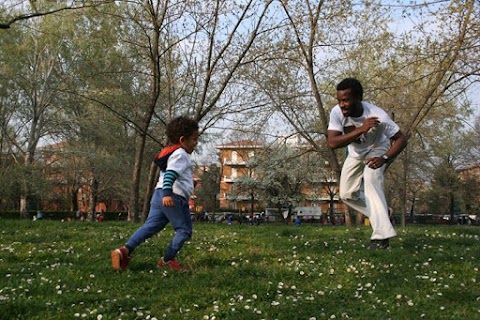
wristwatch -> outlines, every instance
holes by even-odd
[[[385,161],[386,162],[388,162],[389,158],[385,153],[382,157]]]

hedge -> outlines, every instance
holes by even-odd
[[[68,212],[62,211],[49,211],[43,212],[44,216],[44,219],[51,220],[77,220],[75,212],[67,211]],[[127,220],[128,214],[127,212],[103,212],[104,221],[110,221]],[[23,218],[18,211],[10,212],[0,212],[0,219],[10,219],[14,220],[23,219]],[[28,219],[33,220],[37,215],[37,211],[28,211]],[[84,212],[82,216],[86,219],[88,218],[88,214]]]

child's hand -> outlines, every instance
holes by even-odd
[[[173,207],[175,205],[174,202],[173,197],[169,196],[164,196],[162,200],[163,205],[167,207]]]

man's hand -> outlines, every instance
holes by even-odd
[[[378,117],[371,117],[364,120],[362,127],[361,125],[360,130],[364,133],[368,132],[371,128],[376,127],[378,126],[380,122],[378,119]]]
[[[345,127],[348,128],[344,133],[338,131],[332,130],[327,130],[327,143],[329,148],[335,149],[347,146],[351,143],[355,142],[363,135],[371,129],[378,126],[380,122],[377,117],[371,117],[364,120],[362,126],[356,128],[352,126],[353,127]]]
[[[171,207],[175,206],[174,202],[173,197],[169,196],[164,196],[162,200],[163,205],[167,207]]]
[[[369,168],[373,169],[377,169],[381,167],[385,164],[386,164],[387,160],[386,160],[382,157],[370,157],[372,158],[367,158],[365,159],[365,163]]]

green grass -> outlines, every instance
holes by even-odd
[[[334,227],[314,225],[263,225],[259,226],[199,224],[194,225],[194,237],[179,254],[179,261],[190,269],[184,273],[157,269],[156,263],[173,233],[170,227],[137,248],[129,269],[122,273],[111,270],[110,251],[122,245],[140,225],[123,222],[89,223],[71,222],[2,220],[0,231],[0,319],[292,319],[480,319],[480,228],[471,226],[417,226],[397,229],[399,236],[392,240],[390,250],[372,251],[364,248],[371,231],[369,227]]]

